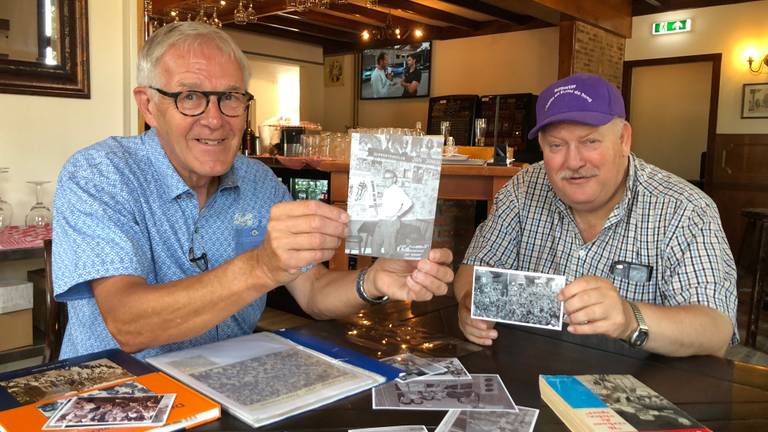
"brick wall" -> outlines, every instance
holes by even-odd
[[[621,89],[623,65],[625,49],[625,39],[621,37],[581,22],[575,22],[573,26],[571,73],[577,73],[582,72],[591,73],[601,76]],[[560,27],[562,32],[564,27]]]

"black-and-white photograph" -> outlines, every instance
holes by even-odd
[[[594,375],[578,376],[577,378],[620,416],[638,430],[662,430],[693,429],[701,426],[698,422],[683,411],[637,379],[630,375],[601,375]]]
[[[428,358],[428,360],[445,369],[445,371],[428,376],[426,379],[449,379],[454,380],[465,379],[470,380],[471,376],[461,363],[458,358]],[[418,379],[424,379],[423,377]]]
[[[557,294],[565,285],[565,278],[561,276],[537,273],[515,271],[475,266],[474,271],[472,305],[471,314],[473,318],[558,330],[562,329],[563,313],[563,303],[557,300]]]
[[[89,362],[55,369],[31,375],[0,382],[0,386],[4,387],[20,404],[28,404],[72,392],[79,392],[87,389],[134,376],[108,359],[100,359]]]
[[[347,370],[299,349],[290,348],[261,356],[189,374],[194,378],[219,393],[241,405],[253,408],[285,398],[302,395],[335,383],[353,379]]]
[[[392,381],[374,388],[372,395],[374,409],[399,409],[444,410],[456,409],[473,410],[506,410],[517,411],[517,408],[498,375],[484,374],[473,374],[471,380],[437,380],[425,379],[413,380],[408,382]]]
[[[141,395],[150,395],[154,394],[153,392],[143,385],[134,381],[127,382],[93,391],[84,393],[80,396],[108,396]],[[70,398],[66,398],[37,406],[37,408],[44,416],[49,418],[57,412]]]
[[[429,360],[410,353],[407,353],[381,359],[382,362],[394,366],[404,371],[397,379],[400,381],[405,382],[415,379],[445,372],[446,368]]]
[[[421,425],[403,425],[399,426],[390,426],[370,428],[350,429],[349,432],[427,432],[426,426]]]
[[[436,429],[435,432],[528,432],[532,431],[540,410],[518,406],[518,412],[508,411],[479,411],[457,410],[450,411]]]
[[[409,259],[421,259],[427,257],[431,246],[441,166],[442,136],[431,136],[353,134],[349,174],[349,185],[347,210],[351,219],[349,224],[350,234],[346,237],[345,250],[346,254]]]
[[[133,426],[147,426],[164,424],[173,405],[175,394],[166,394],[164,395],[106,396],[80,396],[69,400],[46,424],[43,429],[67,429],[84,427]]]

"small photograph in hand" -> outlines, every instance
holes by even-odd
[[[388,364],[396,367],[404,371],[397,380],[404,382],[423,377],[446,372],[446,368],[438,364],[410,353],[394,356],[382,359],[381,361]]]
[[[472,303],[471,314],[472,318],[558,330],[562,329],[563,313],[563,303],[557,300],[557,294],[565,285],[565,278],[561,276],[537,273],[515,271],[476,266],[474,270]]]
[[[80,428],[150,426],[164,424],[173,405],[175,394],[167,394],[163,395],[107,396],[81,396],[70,399],[46,424],[42,429],[51,430]]]
[[[442,145],[442,136],[381,135],[353,133],[350,163],[347,210],[350,216],[349,233],[345,242],[345,254],[415,260],[426,258],[431,248],[441,167],[440,149]]]

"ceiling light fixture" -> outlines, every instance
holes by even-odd
[[[382,26],[370,29],[365,29],[361,34],[361,38],[363,41],[376,40],[389,40],[393,41],[404,40],[412,33],[414,39],[421,39],[424,35],[424,31],[420,28],[416,28],[403,31],[399,26],[393,25],[391,12],[387,17],[386,23]]]

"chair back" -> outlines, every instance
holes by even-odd
[[[67,310],[66,303],[60,303],[54,300],[52,269],[52,239],[47,239],[43,241],[46,276],[45,309],[47,311],[46,348],[44,358],[44,362],[57,361],[59,355],[65,329],[67,322]]]

